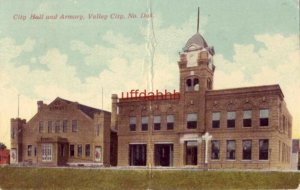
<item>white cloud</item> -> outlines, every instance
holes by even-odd
[[[298,117],[300,114],[300,103],[299,93],[300,95],[300,62],[297,36],[291,36],[285,37],[279,34],[273,35],[264,34],[255,36],[256,40],[264,45],[263,47],[257,47],[253,44],[245,45],[235,45],[235,52],[233,61],[226,60],[222,55],[215,55],[215,64],[217,65],[217,69],[215,73],[215,88],[219,89],[228,88],[274,84],[279,84],[281,87],[285,96],[285,100],[290,111],[293,117],[294,135],[300,138],[300,130],[296,127],[300,125],[300,121]]]

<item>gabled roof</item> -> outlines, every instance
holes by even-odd
[[[85,114],[91,118],[94,118],[94,114],[97,113],[104,112],[108,112],[100,109],[99,109],[91,107],[81,104],[77,103],[78,102],[74,102],[58,97],[56,99],[49,104],[50,106],[53,103],[58,100],[65,102],[67,104],[78,104],[78,109],[85,113]]]

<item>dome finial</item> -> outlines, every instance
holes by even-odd
[[[200,13],[200,8],[198,6],[198,12],[197,25],[197,33],[199,33],[199,27]]]

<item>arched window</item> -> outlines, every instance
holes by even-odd
[[[186,82],[186,91],[192,91],[192,80],[191,79],[187,79]]]
[[[193,88],[195,91],[199,91],[199,79],[198,78],[194,78],[193,83]]]

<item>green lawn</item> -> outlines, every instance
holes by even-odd
[[[0,170],[0,189],[93,189],[110,190],[117,189],[124,190],[128,189],[132,190],[141,189],[145,190],[149,188],[155,190],[165,189],[169,190],[202,189],[286,189],[294,189],[298,186],[300,178],[300,173],[286,172],[268,172],[216,171],[179,171],[171,170],[165,171],[155,170],[151,172],[144,170],[116,170],[96,169],[42,168],[25,168],[3,167]]]

